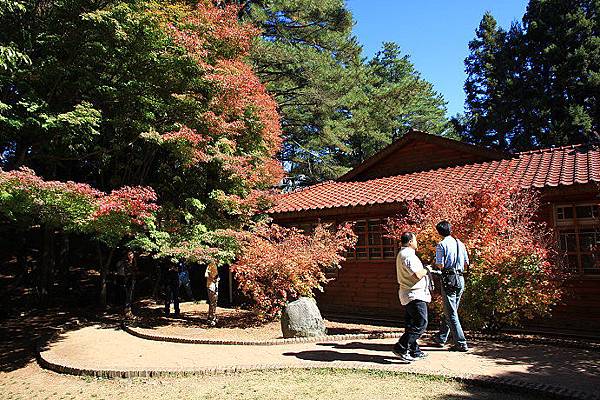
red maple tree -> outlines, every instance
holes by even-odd
[[[565,276],[563,265],[557,256],[555,233],[537,216],[540,205],[539,195],[535,191],[523,189],[506,178],[497,178],[478,188],[462,191],[440,187],[434,190],[427,198],[409,201],[403,214],[389,220],[387,228],[391,237],[398,239],[403,231],[414,231],[418,236],[420,254],[426,262],[434,260],[436,245],[441,239],[434,227],[440,220],[447,220],[452,224],[454,236],[464,242],[469,252],[471,262],[468,275],[462,310],[469,324],[473,327],[495,331],[509,324],[518,324],[524,319],[547,315],[560,300],[562,293],[562,282]]]
[[[312,297],[314,290],[322,290],[323,285],[329,281],[325,273],[327,268],[339,268],[339,263],[344,260],[344,253],[355,245],[356,237],[349,223],[335,228],[330,225],[324,224],[317,225],[312,233],[308,234],[295,228],[287,228],[274,224],[272,225],[262,225],[254,232],[245,236],[242,255],[230,269],[235,273],[241,291],[252,299],[254,308],[262,318],[267,320],[275,318],[288,301],[292,301],[302,296]]]

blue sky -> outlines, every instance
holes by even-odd
[[[463,62],[468,53],[468,42],[474,37],[475,31],[485,11],[490,11],[502,27],[508,28],[513,20],[521,20],[526,8],[527,0],[427,0],[423,1],[389,0],[345,0],[357,21],[353,31],[364,48],[364,54],[370,57],[378,51],[383,41],[392,41],[398,43],[404,53],[409,55],[416,68],[426,80],[432,83],[437,91],[442,94],[447,102],[448,115],[452,116],[463,111],[465,98],[463,88],[465,77]]]

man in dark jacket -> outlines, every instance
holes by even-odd
[[[174,305],[174,313],[175,317],[178,317],[180,313],[179,302],[179,280],[178,269],[176,265],[170,261],[166,261],[161,264],[161,279],[163,283],[165,294],[165,315],[169,317],[170,311],[170,305],[172,301]]]

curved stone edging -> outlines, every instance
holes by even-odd
[[[78,376],[86,376],[104,378],[129,378],[144,377],[148,378],[161,377],[178,377],[268,370],[303,369],[337,369],[360,370],[380,370],[403,373],[409,375],[442,377],[473,385],[501,389],[507,388],[519,392],[541,395],[554,399],[593,400],[600,400],[600,394],[586,392],[574,390],[564,387],[515,379],[480,375],[467,377],[458,376],[442,373],[420,373],[409,371],[399,371],[390,366],[367,366],[360,363],[351,364],[335,362],[324,365],[296,365],[274,364],[258,364],[247,366],[230,366],[200,369],[196,370],[171,369],[157,370],[121,370],[85,369],[57,363],[45,359],[41,351],[41,344],[38,340],[36,348],[36,360],[42,368],[60,373]],[[52,336],[56,338],[67,330],[66,327],[60,327]],[[338,337],[349,337],[348,340],[352,340],[354,335],[331,335]],[[489,339],[491,335],[476,334],[483,340],[486,335]],[[510,337],[505,337],[501,340],[509,341]],[[314,338],[294,338],[298,339],[316,339]],[[126,328],[124,322],[121,327]],[[289,343],[303,343],[298,341]],[[72,325],[80,325],[79,322]]]
[[[399,338],[403,332],[381,332],[365,334],[356,334],[332,335],[312,337],[287,338],[264,340],[238,340],[198,339],[175,336],[155,335],[138,331],[122,322],[121,326],[124,331],[134,336],[144,339],[158,341],[179,343],[194,344],[229,345],[262,346],[268,346],[288,344],[303,343],[330,342],[352,340]]]
[[[259,340],[226,340],[194,338],[190,338],[178,336],[170,336],[141,332],[133,328],[122,322],[120,327],[126,332],[142,339],[167,342],[193,344],[230,345],[263,346],[268,346],[299,343],[334,342],[336,341],[347,340],[382,339],[395,338],[399,338],[403,332],[382,332],[362,334],[329,335],[325,336],[281,339]],[[518,337],[507,335],[494,335],[475,333],[470,333],[468,338],[490,341],[553,346],[600,351],[600,343],[552,338],[536,338]]]
[[[448,374],[420,373],[409,371],[399,371],[388,366],[366,366],[359,363],[350,364],[334,362],[325,366],[317,365],[308,365],[260,364],[245,366],[230,366],[192,370],[179,370],[175,369],[153,370],[105,370],[83,369],[51,362],[46,359],[38,352],[38,362],[41,367],[58,373],[80,376],[89,376],[99,378],[136,378],[179,377],[220,374],[255,371],[297,369],[336,369],[359,370],[381,370],[400,373],[409,375],[441,377],[472,385],[501,389],[508,388],[517,392],[542,395],[546,398],[584,400],[599,400],[600,396],[585,392],[570,389],[563,387],[508,378],[502,378],[486,376],[473,376],[469,377],[453,376]]]

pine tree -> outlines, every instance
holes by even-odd
[[[495,128],[494,113],[495,100],[498,99],[501,86],[498,61],[505,38],[505,32],[498,25],[492,14],[486,11],[476,31],[476,38],[469,42],[470,55],[465,59],[465,69],[467,77],[464,87],[466,95],[465,103],[468,115],[466,137],[471,143],[501,146],[503,139],[500,132]]]
[[[352,99],[359,99],[350,108],[351,119],[346,120],[346,129],[349,133],[347,145],[351,150],[342,164],[352,167],[357,165],[387,145],[403,136],[410,129],[422,130],[434,134],[447,134],[448,124],[445,115],[446,111],[444,98],[434,90],[433,86],[422,78],[410,60],[408,55],[403,54],[396,43],[388,42],[383,44],[383,48],[365,65],[360,85],[360,95],[355,95]]]
[[[284,144],[280,157],[285,164],[293,180],[303,180],[307,183],[336,176],[344,172],[325,161],[327,150],[339,142],[340,132],[328,130],[327,126],[343,106],[341,100],[353,88],[349,74],[351,65],[360,63],[360,48],[352,35],[352,16],[342,0],[313,1],[309,0],[267,0],[246,5],[247,13],[245,17],[262,28],[263,40],[257,42],[252,52],[252,57],[257,73],[277,101],[281,115],[284,138]]]
[[[280,156],[294,184],[307,184],[338,177],[404,133],[410,127],[441,134],[447,125],[443,100],[426,81],[421,78],[405,55],[401,55],[398,48],[389,43],[376,58],[370,61],[363,59],[360,48],[352,34],[352,16],[342,0],[277,0],[241,1],[231,0],[243,5],[242,18],[251,20],[263,29],[263,40],[258,42],[252,54],[258,74],[278,102],[284,135],[284,147]]]
[[[501,30],[488,12],[483,18],[474,40],[470,42],[470,54],[465,63],[468,76],[464,87],[467,95],[465,117],[453,120],[464,139],[474,143],[514,150],[525,150],[533,148],[584,142],[594,139],[600,128],[600,41],[600,0],[530,0],[521,26],[515,22],[507,33]]]
[[[594,131],[600,131],[600,0],[530,0],[523,20],[525,31],[524,37],[526,64],[523,69],[525,80],[533,89],[537,95],[529,108],[529,118],[524,121],[524,126],[535,138],[534,144],[542,146],[559,145],[587,141]]]

